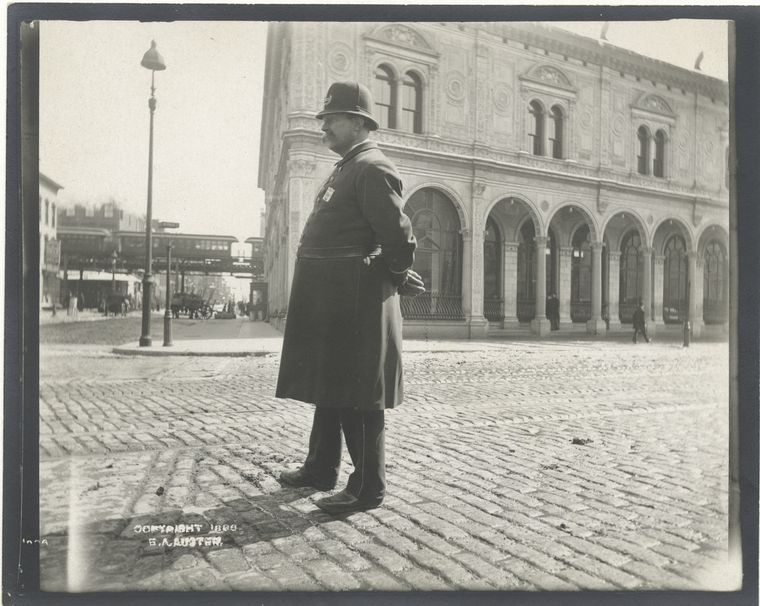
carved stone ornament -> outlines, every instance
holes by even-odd
[[[675,115],[671,107],[666,100],[657,95],[651,94],[644,94],[634,106],[638,108],[670,117],[674,117]]]
[[[329,58],[329,67],[336,73],[342,75],[347,74],[350,70],[352,66],[352,57],[353,53],[349,47],[343,44],[336,44],[331,47]]]
[[[643,103],[644,107],[663,113],[672,113],[672,110],[665,100],[658,96],[652,95],[646,97]]]
[[[450,72],[447,78],[445,89],[447,96],[450,100],[456,103],[460,103],[464,100],[465,94],[464,76],[461,72],[456,71]]]
[[[513,93],[511,88],[507,85],[503,83],[498,83],[494,89],[493,102],[496,113],[503,114],[507,113],[511,104]]]
[[[547,200],[543,200],[540,205],[542,211],[546,212],[548,211],[550,206],[548,201]]]
[[[618,113],[613,118],[611,128],[613,134],[618,137],[622,134],[624,127],[625,122],[623,115]]]
[[[565,75],[555,68],[548,66],[542,66],[535,70],[532,75],[536,77],[537,79],[554,84],[568,86],[571,84]]]
[[[654,219],[652,215],[650,213],[647,217],[646,222],[647,220],[647,224],[652,225],[654,221]]]
[[[307,176],[312,174],[316,167],[316,162],[311,161],[300,158],[296,159],[288,160],[288,170],[291,176]]]
[[[527,73],[520,77],[521,79],[535,82],[558,89],[575,92],[572,84],[568,77],[559,69],[550,65],[540,65],[530,69]]]
[[[593,122],[593,116],[591,107],[584,105],[581,109],[581,116],[580,120],[581,128],[586,131],[590,130]]]
[[[410,27],[402,24],[394,24],[384,28],[377,33],[377,37],[402,45],[421,48],[430,51],[430,47],[422,36]]]
[[[475,183],[474,186],[474,194],[479,197],[482,196],[485,191],[486,187],[486,185],[482,183]]]

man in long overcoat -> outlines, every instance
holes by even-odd
[[[281,482],[294,486],[311,486],[328,491],[336,485],[341,457],[341,429],[354,467],[345,489],[315,504],[331,514],[364,510],[379,506],[385,495],[384,410],[400,405],[403,395],[401,355],[402,322],[398,293],[414,296],[425,290],[418,275],[411,270],[416,244],[409,218],[403,213],[402,183],[395,167],[367,136],[379,126],[371,114],[372,100],[367,87],[355,82],[336,82],[329,88],[323,109],[316,117],[322,120],[322,142],[341,157],[327,181],[318,190],[313,211],[303,229],[293,276],[276,396],[315,404],[308,454],[300,469],[281,472]]]

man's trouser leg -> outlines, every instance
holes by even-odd
[[[346,410],[341,413],[341,424],[346,441],[347,448],[351,457],[354,469],[349,478],[346,490],[361,501],[373,503],[382,501],[385,495],[384,421],[384,410],[368,411]]]
[[[303,467],[311,476],[329,484],[336,482],[339,470],[341,454],[341,436],[340,409],[335,408],[315,407],[312,427],[309,442],[309,451]]]

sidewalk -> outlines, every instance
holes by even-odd
[[[191,326],[182,325],[182,339],[174,338],[172,346],[163,346],[163,339],[154,337],[151,347],[140,347],[138,341],[114,347],[111,352],[121,355],[152,356],[224,356],[233,357],[262,356],[281,353],[283,334],[269,324],[261,321],[255,322],[240,317],[233,320],[210,320],[199,322]],[[412,339],[404,338],[404,352],[456,352],[491,351],[501,349],[505,341],[534,342],[547,345],[572,342],[591,347],[594,343],[611,342],[630,343],[630,330],[621,330],[597,336],[577,331],[563,331],[540,337],[527,331],[507,333],[483,340],[449,339],[442,340]],[[660,331],[653,340],[682,346],[682,335],[680,327],[674,326]],[[713,341],[717,339],[708,337],[700,340]],[[154,316],[153,322],[163,321]]]

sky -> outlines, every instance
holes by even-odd
[[[147,23],[120,21],[44,21],[41,26],[40,93],[40,170],[65,188],[58,194],[63,206],[77,202],[101,202],[113,197],[128,211],[144,216],[147,194],[150,71],[139,65],[153,38],[168,67],[155,74],[157,109],[155,113],[153,211],[154,219],[180,222],[180,232],[231,235],[241,240],[260,235],[259,224],[265,194],[256,187],[266,38],[265,22],[195,22]],[[705,52],[701,72],[727,80],[727,24],[715,21],[641,22],[610,22],[606,42],[691,69],[700,50]],[[567,24],[551,24],[598,40],[603,22]]]

